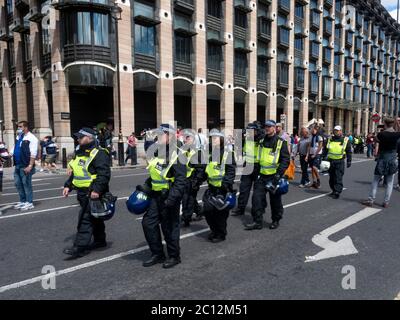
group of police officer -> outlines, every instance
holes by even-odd
[[[181,262],[179,245],[181,222],[185,226],[189,226],[195,212],[197,219],[204,215],[211,231],[208,236],[210,242],[217,243],[225,240],[227,233],[227,219],[235,201],[234,181],[236,174],[236,159],[235,148],[226,144],[224,133],[216,129],[209,131],[210,141],[207,149],[196,146],[195,139],[196,133],[190,129],[184,131],[184,144],[177,140],[175,127],[163,123],[158,129],[158,140],[146,152],[151,154],[147,168],[149,176],[143,184],[136,186],[135,202],[127,202],[128,210],[137,212],[144,212],[142,223],[143,231],[151,252],[151,257],[142,264],[145,268],[161,263],[164,268],[171,268]],[[96,143],[96,134],[91,128],[83,128],[76,135],[78,146],[74,157],[68,165],[69,177],[64,186],[63,195],[67,196],[72,190],[76,189],[81,208],[79,214],[77,233],[73,246],[63,251],[72,258],[82,257],[92,250],[107,245],[104,222],[106,215],[99,215],[104,202],[105,212],[113,213],[115,200],[109,193],[110,165],[108,152]],[[258,121],[248,124],[243,145],[244,155],[244,163],[240,183],[240,192],[237,208],[233,211],[232,215],[244,215],[252,187],[253,190],[251,214],[254,222],[245,225],[245,230],[263,229],[263,214],[267,206],[266,194],[269,193],[272,221],[269,225],[270,230],[278,228],[283,214],[282,193],[278,191],[290,162],[290,156],[287,142],[276,133],[276,124],[274,120],[267,120],[264,126]],[[337,131],[328,142],[326,157],[331,162],[330,183],[333,195],[340,194],[342,187],[342,178],[344,170],[344,160],[349,152],[347,140]],[[201,185],[207,180],[207,187],[202,199],[203,205],[201,211],[197,201],[197,194]],[[135,211],[139,194],[149,201],[142,211]],[[161,232],[165,238],[168,259],[164,251]],[[180,217],[180,207],[182,203],[182,217]],[[110,205],[110,198],[114,200]]]

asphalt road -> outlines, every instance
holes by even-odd
[[[205,221],[196,222],[189,228],[183,228],[181,233],[182,263],[173,269],[165,270],[159,265],[149,268],[142,268],[142,261],[148,258],[149,254],[142,230],[140,217],[129,214],[125,206],[125,199],[137,185],[144,181],[146,174],[142,168],[114,171],[110,190],[120,198],[115,217],[106,224],[109,246],[105,249],[94,251],[79,260],[66,261],[62,250],[71,243],[75,233],[78,210],[75,195],[66,199],[61,197],[61,188],[65,177],[53,175],[35,175],[34,180],[35,209],[24,214],[10,208],[0,216],[0,299],[394,299],[400,292],[399,238],[400,222],[399,212],[400,192],[394,191],[391,206],[387,209],[376,207],[379,211],[356,220],[364,208],[358,201],[367,196],[375,162],[358,157],[345,175],[345,190],[339,201],[329,198],[328,176],[322,177],[322,188],[318,190],[299,189],[297,181],[291,185],[290,192],[284,197],[285,213],[279,229],[271,231],[267,228],[251,232],[243,230],[243,222],[251,220],[248,212],[244,218],[230,217],[228,221],[228,236],[225,242],[213,244],[206,240],[208,229]],[[325,249],[312,242],[312,237],[347,218],[349,223],[327,231],[330,240],[323,240],[322,246],[329,246],[349,235],[358,253],[307,262],[305,256],[313,256]],[[0,201],[1,206],[17,201],[16,191],[11,181],[6,181]],[[53,266],[57,274],[56,278],[47,279],[45,266]],[[382,201],[384,190],[380,187],[378,201]],[[264,220],[270,222],[270,213],[268,208]],[[55,289],[44,289],[47,284],[55,284]]]

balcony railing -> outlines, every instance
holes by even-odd
[[[290,11],[290,0],[278,0],[278,9],[283,12],[285,13],[289,13]]]
[[[80,8],[95,9],[101,11],[111,11],[111,10],[114,5],[114,0],[59,0],[53,2],[53,5],[56,9],[61,10],[68,10],[71,8]]]
[[[91,60],[104,63],[111,64],[111,52],[110,48],[99,46],[95,46],[79,44],[66,44],[63,48],[63,55],[64,63],[68,63],[76,61],[80,61]]]
[[[193,13],[195,9],[194,0],[175,0],[174,2],[176,11],[177,10],[188,14],[192,14]]]

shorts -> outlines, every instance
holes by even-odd
[[[309,165],[310,168],[315,167],[319,169],[321,160],[321,156],[319,155],[317,155],[313,158],[312,159],[309,155],[308,161]]]
[[[47,154],[45,159],[45,163],[48,164],[52,164],[56,162],[56,155],[54,154]]]

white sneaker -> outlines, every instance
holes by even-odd
[[[307,182],[305,185],[305,187],[309,187],[313,184],[311,182]]]
[[[22,211],[26,211],[34,208],[34,207],[33,203],[27,203],[29,202],[25,203],[26,204],[19,209]]]
[[[304,184],[300,184],[299,187],[300,188],[304,188],[306,186]]]
[[[27,204],[24,202],[19,202],[12,208],[17,209],[19,209]]]

